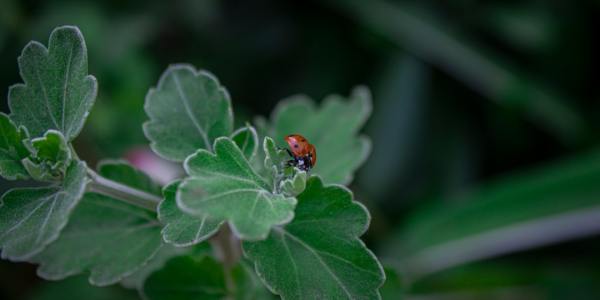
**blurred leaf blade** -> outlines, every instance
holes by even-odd
[[[398,46],[407,49],[413,54],[449,73],[480,94],[502,106],[522,112],[528,119],[566,143],[572,143],[584,138],[588,128],[581,116],[569,105],[569,101],[561,97],[547,87],[539,84],[534,80],[510,67],[510,63],[502,62],[494,55],[486,55],[486,51],[472,45],[458,34],[452,34],[444,28],[451,27],[398,2],[371,1],[367,3],[359,0],[346,1],[328,0],[331,5],[354,19],[360,24],[380,34]]]
[[[473,261],[588,236],[600,233],[600,152],[596,151],[549,167],[545,167],[516,176],[511,176],[494,184],[473,193],[456,206],[441,205],[427,209],[412,216],[398,236],[403,242],[403,246],[392,246],[387,249],[386,256],[416,274],[426,274]]]
[[[154,300],[161,299],[224,299],[227,295],[227,291],[223,266],[213,258],[209,256],[204,256],[200,258],[196,258],[189,256],[182,256],[171,259],[167,262],[165,267],[157,271],[150,275],[144,284],[143,289],[143,294],[145,298]]]
[[[36,289],[28,299],[39,300],[78,300],[82,299],[93,300],[132,300],[139,299],[138,295],[133,291],[117,286],[106,287],[102,288],[96,287],[90,284],[85,276],[76,276],[62,281],[54,282],[44,282],[40,287]]]
[[[358,133],[371,114],[372,108],[371,94],[368,88],[360,86],[353,89],[350,96],[346,98],[339,95],[329,95],[319,107],[308,97],[300,95],[290,97],[280,102],[273,112],[271,118],[271,132],[277,144],[282,147],[287,147],[284,141],[284,137],[291,134],[299,134],[307,138],[309,142],[315,146],[317,154],[317,164],[310,171],[321,176],[326,183],[348,184],[352,181],[355,171],[366,161],[371,149],[371,144],[369,138]]]

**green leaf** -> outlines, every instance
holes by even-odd
[[[238,147],[242,152],[246,158],[249,161],[253,158],[257,151],[259,142],[256,130],[251,126],[246,126],[248,127],[241,128],[235,131],[231,136],[232,140],[235,142]]]
[[[453,28],[451,23],[407,3],[385,1],[335,0],[329,2],[335,10],[351,19],[366,29],[371,30],[399,48],[427,63],[436,66],[483,96],[510,111],[521,114],[531,122],[566,143],[573,143],[585,139],[589,130],[585,120],[574,108],[569,98],[564,98],[553,90],[539,83],[539,80],[527,72],[519,71],[521,67],[501,58],[501,53],[492,53],[483,47],[479,47],[464,36],[469,34],[467,29],[462,32]],[[525,22],[524,18],[520,18],[519,22]]]
[[[170,299],[224,299],[228,296],[226,280],[226,272],[223,266],[213,258],[205,255],[200,257],[194,256],[182,256],[171,259],[164,268],[152,274],[144,284],[143,294],[146,299],[155,300]],[[261,299],[270,299],[271,295],[256,276],[253,270],[242,261],[231,269],[232,291],[230,299],[244,300]]]
[[[405,225],[383,251],[388,260],[394,262],[412,276],[422,276],[460,265],[505,254],[553,244],[600,233],[600,150],[579,156],[563,162],[499,179],[495,182],[473,191],[463,198],[444,202],[434,206],[429,206],[409,217]]]
[[[277,147],[274,141],[269,137],[265,137],[263,144],[263,155],[258,158],[262,160],[262,166],[259,170],[261,175],[271,179],[276,188],[276,192],[285,194],[285,195],[294,197],[299,194],[304,190],[307,177],[307,173],[296,168],[287,165],[287,161],[290,160],[290,156],[285,149]]]
[[[66,224],[73,209],[83,195],[87,181],[85,163],[73,161],[67,170],[63,184],[37,188],[19,188],[11,190],[3,195],[0,207],[0,246],[2,250],[2,257],[17,261],[27,260],[44,249],[46,245],[57,239],[60,232]]]
[[[121,280],[121,283],[124,287],[141,290],[143,286],[144,281],[153,273],[163,268],[167,261],[174,257],[186,254],[193,249],[187,248],[179,248],[168,245],[163,245],[155,255],[145,264],[134,273]]]
[[[155,255],[161,246],[160,230],[161,226],[157,219],[155,214],[146,210],[103,195],[88,192],[74,211],[68,224],[58,239],[35,257],[34,261],[40,263],[38,275],[43,278],[51,280],[63,279],[68,276],[86,271],[90,272],[90,283],[101,286],[112,284],[137,271]],[[99,173],[103,176],[129,186],[149,192],[157,191],[157,187],[148,187],[150,179],[145,175],[124,162],[107,162],[99,164]]]
[[[341,186],[334,185],[324,186],[320,178],[313,175],[308,181],[306,189],[299,195],[294,220],[283,227],[276,227],[265,241],[243,242],[244,252],[250,260],[254,262],[256,271],[273,292],[286,299],[379,299],[378,288],[383,284],[385,277],[382,268],[373,254],[358,237],[366,231],[370,218],[366,209],[360,204],[352,200],[352,193]]]
[[[101,175],[114,181],[128,185],[137,189],[157,195],[162,195],[160,186],[156,183],[146,174],[132,166],[126,160],[115,160],[107,159],[99,162],[97,167],[100,171]]]
[[[217,221],[227,220],[236,236],[242,239],[254,240],[266,238],[272,226],[285,224],[293,218],[296,199],[272,192],[273,187],[269,184],[253,170],[241,151],[230,138],[222,137],[215,141],[213,154],[205,150],[200,150],[186,159],[184,166],[190,177],[184,180],[177,191],[177,204],[185,212],[200,218],[207,216]]]
[[[144,298],[152,300],[165,299],[173,300],[196,299],[223,299],[227,294],[224,271],[222,265],[210,256],[204,256],[200,258],[196,258],[191,256],[182,256],[171,259],[164,268],[152,274],[144,283],[143,292]]]
[[[277,146],[271,137],[265,137],[263,144],[263,150],[265,155],[264,164],[265,168],[270,171],[271,176],[274,176],[280,173],[282,173],[286,163],[290,158],[286,151],[282,148],[277,147]]]
[[[2,136],[0,139],[0,176],[8,180],[23,179],[27,179],[29,175],[20,161],[29,155],[29,151],[25,146],[24,141],[29,139],[27,131],[23,126],[18,128],[6,114],[0,112],[0,133]]]
[[[326,183],[334,183],[347,184],[352,181],[353,174],[365,161],[370,151],[371,146],[370,141],[367,137],[357,135],[359,131],[369,116],[372,108],[370,92],[365,87],[357,87],[353,91],[348,100],[344,100],[342,96],[333,95],[326,98],[320,108],[316,108],[313,101],[303,96],[295,96],[281,102],[274,111],[271,120],[271,132],[280,146],[287,147],[283,138],[290,134],[300,134],[307,138],[316,148],[318,160],[316,165],[310,172],[320,175]]]
[[[296,174],[292,177],[281,181],[280,185],[280,189],[284,194],[292,196],[296,196],[303,192],[306,186],[307,176],[306,172],[300,170],[296,170]]]
[[[386,267],[384,268],[386,279],[385,283],[381,286],[380,291],[382,299],[390,299],[399,300],[405,298],[404,294],[405,294],[401,279],[397,272],[391,268]]]
[[[83,299],[90,300],[135,300],[140,298],[135,292],[118,286],[114,286],[101,288],[90,285],[86,278],[83,276],[77,276],[58,282],[43,282],[32,291],[28,291],[28,294],[32,294],[26,298],[28,299],[41,300],[79,300]]]
[[[48,180],[59,180],[63,177],[67,167],[71,160],[71,152],[67,143],[64,137],[59,131],[54,130],[50,130],[42,137],[36,138],[31,141],[31,157],[25,158],[22,162],[25,168],[33,179],[41,181]]]
[[[235,284],[235,293],[234,298],[238,300],[243,300],[274,299],[274,295],[268,291],[268,290],[258,277],[251,265],[250,266],[246,260],[241,260],[231,271],[234,284]]]
[[[146,136],[151,142],[150,146],[157,154],[166,159],[176,161],[182,161],[198,149],[211,149],[212,142],[218,137],[231,135],[233,125],[233,118],[229,95],[214,76],[204,71],[198,71],[190,65],[179,64],[170,66],[162,75],[156,88],[150,89],[146,97],[145,110],[150,120],[144,124],[144,131]]]
[[[206,215],[199,218],[185,214],[177,207],[176,198],[176,193],[180,183],[181,182],[177,181],[165,187],[164,192],[164,199],[160,204],[158,208],[158,216],[160,221],[165,225],[162,230],[163,240],[178,247],[182,247],[200,243],[216,233],[224,220],[216,221]]]
[[[50,129],[58,130],[66,137],[67,141],[73,140],[81,130],[95,100],[97,92],[97,83],[95,78],[87,73],[87,52],[84,39],[78,28],[70,26],[63,26],[55,29],[50,36],[48,49],[36,41],[30,42],[24,49],[19,59],[20,74],[25,84],[17,84],[10,87],[8,99],[12,118],[16,124],[25,126],[28,130],[32,137],[39,137]]]

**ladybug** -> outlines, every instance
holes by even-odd
[[[310,144],[307,139],[302,136],[298,134],[292,134],[288,135],[284,138],[288,144],[291,149],[285,149],[292,158],[292,159],[287,162],[288,165],[296,167],[304,171],[308,171],[316,165],[316,158],[317,160],[316,151],[314,145]]]

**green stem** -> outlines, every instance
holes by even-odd
[[[91,180],[87,187],[90,192],[92,192],[108,196],[151,211],[156,211],[158,204],[162,199],[158,196],[146,192],[141,190],[130,187],[103,177],[92,170],[88,168],[87,172]]]
[[[228,292],[228,299],[233,299],[237,288],[231,272],[231,270],[239,260],[241,256],[240,242],[232,233],[228,224],[224,224],[217,234],[210,239],[210,242],[218,258],[223,262],[226,287]]]

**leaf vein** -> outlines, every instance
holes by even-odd
[[[183,91],[180,82],[179,77],[176,72],[173,72],[173,79],[179,96],[185,109],[187,115],[190,119],[197,130],[203,139],[204,142],[207,149],[211,149],[211,145],[209,141],[206,133],[199,123],[195,116],[193,114],[189,105],[189,100]]]

